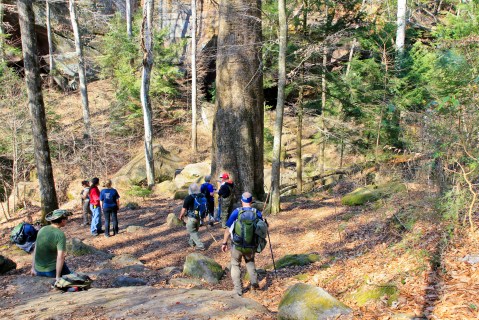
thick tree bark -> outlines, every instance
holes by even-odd
[[[25,78],[27,90],[29,107],[32,124],[32,130],[36,165],[38,177],[42,210],[42,220],[46,214],[58,208],[58,203],[55,188],[54,180],[47,134],[45,111],[41,87],[41,81],[39,72],[37,52],[37,44],[34,23],[35,19],[31,0],[18,0],[17,2],[22,44],[25,72]]]
[[[400,66],[401,62],[404,52],[405,36],[406,24],[406,20],[407,0],[398,0],[397,7],[397,27],[396,42],[397,58],[398,66]]]
[[[89,105],[88,98],[87,83],[84,58],[82,48],[81,37],[76,13],[75,2],[74,0],[69,0],[69,8],[71,21],[74,34],[76,51],[78,58],[78,69],[80,86],[80,90],[82,102],[83,110],[83,118],[85,129],[84,138],[86,139],[91,137],[91,127]]]
[[[153,0],[144,0],[142,29],[141,32],[141,45],[143,56],[143,64],[141,86],[141,99],[144,121],[144,130],[145,152],[147,183],[149,188],[153,187],[155,183],[153,149],[152,118],[152,112],[151,101],[149,95],[151,72],[153,64],[153,37],[152,33],[153,29],[153,14],[154,4]]]
[[[126,6],[125,8],[126,14],[127,32],[128,38],[132,39],[132,15],[131,4],[131,0],[126,0]]]
[[[196,5],[196,0],[191,0],[191,10],[192,12],[191,19],[191,66],[192,86],[191,90],[192,94],[192,98],[191,102],[192,108],[192,129],[191,136],[192,150],[193,154],[197,154],[197,87],[196,55],[196,28],[197,24]]]
[[[49,5],[50,0],[46,0],[46,15],[47,35],[48,40],[49,58],[49,64],[50,70],[49,72],[51,76],[54,72],[54,68],[55,68],[54,64],[53,55],[53,44],[51,28],[51,20],[50,3]]]
[[[235,193],[238,195],[247,190],[259,199],[264,199],[263,150],[264,111],[263,104],[261,42],[262,44],[260,0],[219,0],[219,21],[217,62],[216,95],[217,102],[213,128],[212,165],[212,173],[217,175],[223,171],[228,172],[235,182]]]
[[[282,137],[283,117],[285,98],[286,74],[286,58],[287,36],[287,22],[285,0],[278,0],[279,25],[280,33],[279,37],[278,80],[278,89],[275,124],[274,131],[273,156],[271,179],[271,213],[276,214],[280,212],[280,192],[279,188],[280,184],[281,143]]]

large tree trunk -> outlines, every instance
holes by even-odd
[[[191,9],[192,13],[191,18],[191,65],[192,89],[191,87],[192,94],[192,98],[191,102],[192,108],[192,129],[191,136],[192,150],[193,154],[197,154],[197,87],[196,89],[197,83],[196,58],[196,28],[197,24],[196,6],[196,0],[191,0]]]
[[[56,194],[50,155],[47,133],[45,111],[41,87],[41,81],[39,72],[37,52],[37,43],[34,24],[35,19],[31,0],[18,0],[17,2],[20,28],[21,32],[22,48],[24,61],[26,88],[27,86],[28,101],[32,124],[32,130],[36,165],[39,182],[42,211],[42,220],[46,214],[58,208],[57,196]]]
[[[126,14],[127,32],[128,38],[132,39],[132,15],[131,4],[131,0],[126,0],[126,6],[125,11],[126,9]]]
[[[406,20],[407,0],[398,0],[397,7],[397,25],[396,44],[397,56],[398,66],[400,66],[404,51],[405,37],[406,24]]]
[[[154,5],[153,0],[144,0],[143,14],[143,18],[141,34],[142,43],[141,44],[143,55],[143,64],[141,86],[141,99],[144,121],[144,130],[145,152],[147,183],[149,188],[153,187],[155,183],[154,174],[153,142],[152,125],[152,112],[151,101],[149,95],[150,80],[153,63],[153,37],[152,33],[153,29],[153,13]]]
[[[4,62],[5,61],[4,46],[4,40],[3,21],[4,10],[3,5],[3,0],[0,0],[0,63]]]
[[[271,178],[271,213],[276,214],[280,212],[280,173],[282,129],[283,125],[283,115],[285,99],[286,73],[286,58],[287,36],[287,21],[285,4],[285,0],[278,0],[279,26],[280,31],[279,42],[279,51],[278,68],[279,72],[278,77],[278,90],[276,110],[276,115],[274,132],[273,155],[273,160]]]
[[[53,52],[53,45],[51,27],[51,20],[50,3],[49,5],[50,0],[46,0],[46,15],[47,35],[48,40],[49,58],[49,62],[50,72],[49,70],[50,75],[53,75],[55,66],[54,67]]]
[[[74,34],[76,51],[78,58],[78,68],[80,87],[81,96],[83,109],[83,117],[85,129],[84,138],[86,139],[91,137],[91,128],[89,107],[87,87],[87,83],[84,58],[82,48],[81,37],[76,13],[75,2],[74,0],[69,0],[69,8],[72,26]]]
[[[235,193],[238,195],[247,190],[259,199],[264,199],[263,150],[264,109],[263,104],[261,42],[262,44],[260,0],[220,0],[219,7],[219,22],[217,60],[216,95],[217,102],[213,128],[213,136],[212,173],[217,175],[224,171],[230,173],[236,184]]]

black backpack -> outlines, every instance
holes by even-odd
[[[25,244],[27,242],[35,242],[36,240],[37,235],[37,231],[34,226],[28,223],[22,222],[14,228],[11,232],[10,238],[12,242],[16,244],[21,245]]]

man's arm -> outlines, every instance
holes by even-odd
[[[221,248],[222,251],[225,252],[226,252],[228,248],[227,245],[228,239],[229,241],[230,235],[229,228],[226,228],[224,232],[223,242]]]
[[[33,253],[32,254],[32,264],[31,273],[32,275],[36,275],[35,266],[35,258],[36,248],[36,244],[35,244]]]
[[[61,274],[63,267],[65,259],[66,253],[65,251],[58,251],[57,255],[56,268],[56,278],[57,280],[61,278]]]

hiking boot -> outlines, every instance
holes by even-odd
[[[98,236],[98,233],[95,232],[95,233],[90,234],[93,236]]]
[[[234,292],[232,293],[238,296],[241,297],[243,294],[242,290],[237,290],[235,289],[231,292]]]
[[[107,238],[111,237],[110,236],[110,235],[105,233],[104,237],[105,236]]]
[[[258,283],[253,283],[255,284],[251,284],[251,291],[256,291],[260,290],[260,287]]]
[[[198,251],[204,251],[207,249],[204,247],[196,247],[195,250]]]

